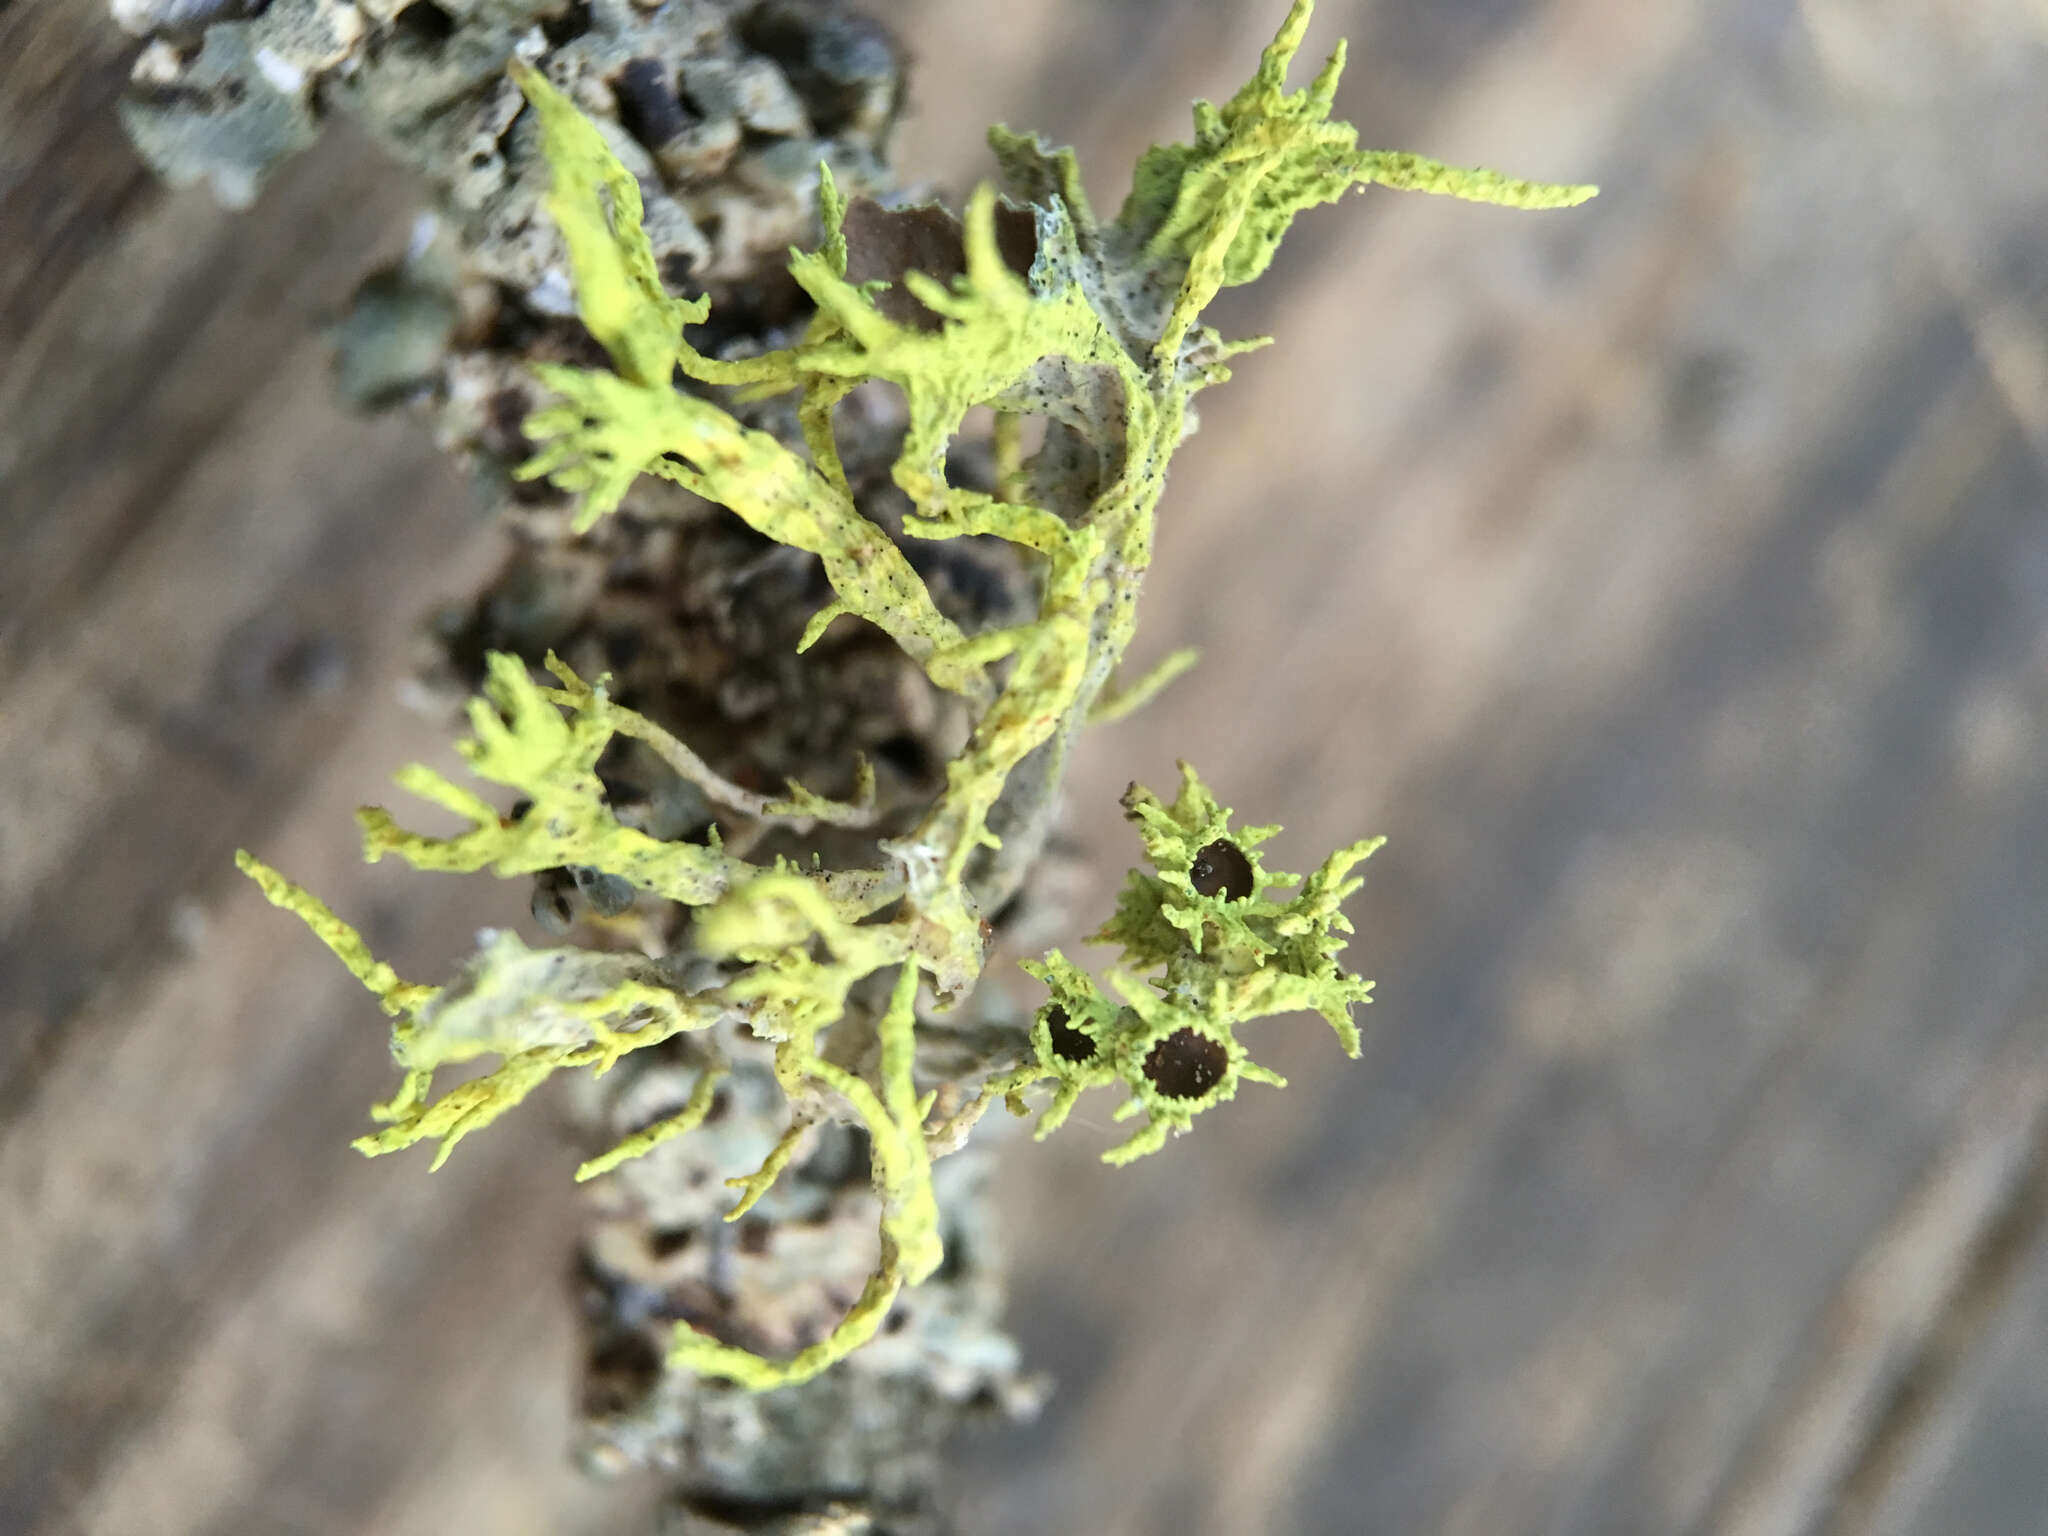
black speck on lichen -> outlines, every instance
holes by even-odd
[[[1228,1052],[1224,1044],[1184,1026],[1160,1040],[1147,1055],[1143,1069],[1145,1076],[1163,1096],[1193,1101],[1204,1097],[1220,1083],[1228,1068]]]
[[[1072,1024],[1066,1009],[1055,1003],[1047,1011],[1045,1015],[1051,1048],[1054,1055],[1065,1061],[1076,1064],[1085,1064],[1094,1059],[1097,1052],[1096,1042],[1086,1033]]]
[[[1189,869],[1190,884],[1197,893],[1204,896],[1220,896],[1227,901],[1239,901],[1251,897],[1254,887],[1253,869],[1248,858],[1236,844],[1226,839],[1219,839],[1204,846],[1196,855]]]

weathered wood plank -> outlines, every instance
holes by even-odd
[[[1325,6],[1310,45],[1359,38],[1343,104],[1372,141],[1609,183],[1591,209],[1543,221],[1378,194],[1318,214],[1228,327],[1280,335],[1215,396],[1170,497],[1142,651],[1203,643],[1209,658],[1149,712],[1088,742],[1072,788],[1076,823],[1101,852],[1100,907],[1129,852],[1115,791],[1190,756],[1254,819],[1285,819],[1284,865],[1366,830],[1394,834],[1358,907],[1360,964],[1383,981],[1367,1063],[1343,1068],[1316,1024],[1276,1024],[1258,1047],[1296,1086],[1242,1099],[1147,1166],[1099,1169],[1105,1110],[1010,1161],[1020,1331],[1063,1385],[1042,1423],[983,1444],[964,1525],[979,1532],[1811,1530],[1847,1480],[1843,1530],[2011,1531],[2035,1507],[2041,1251],[2012,1216],[2035,1162],[2048,783],[2033,764],[2048,716],[2039,346],[2042,103],[1989,87],[1896,111],[1838,95],[1789,9],[1499,4]],[[544,1116],[479,1137],[435,1180],[340,1150],[385,1082],[375,1012],[223,867],[235,843],[257,840],[431,976],[511,895],[354,864],[346,810],[442,735],[389,703],[413,614],[487,560],[454,478],[404,423],[347,423],[324,401],[311,325],[402,224],[406,191],[344,135],[289,173],[249,217],[144,192],[103,114],[122,52],[85,0],[24,0],[1,18],[0,139],[0,538],[0,1529],[40,1532],[645,1529],[645,1489],[591,1489],[567,1468],[569,1186]],[[986,167],[977,132],[992,114],[1077,140],[1104,205],[1141,142],[1185,129],[1185,96],[1228,89],[1272,18],[1222,4],[957,6],[904,7],[924,62],[906,154],[958,185]],[[2015,1280],[1960,1334],[1951,1307],[2011,1230]],[[1900,1381],[1936,1383],[1924,1414],[1898,1412]]]
[[[145,954],[175,901],[269,814],[367,695],[348,670],[372,638],[372,598],[394,592],[394,566],[419,598],[435,589],[434,566],[469,534],[455,475],[402,423],[342,428],[327,401],[313,310],[346,294],[341,255],[308,265],[285,234],[261,258],[234,268],[239,280],[209,300],[174,279],[144,304],[168,329],[127,358],[123,339],[84,335],[88,293],[64,317],[75,329],[51,350],[84,354],[67,379],[143,363],[150,378],[131,418],[125,389],[71,400],[55,380],[44,394],[87,424],[38,437],[9,486],[50,512],[16,539],[24,644],[11,648],[0,750],[7,771],[0,793],[0,961],[10,981],[0,1079],[8,1096],[29,1090],[39,1042],[123,960]],[[177,200],[132,243],[171,241],[219,214]],[[324,202],[333,185],[320,165],[307,165],[312,185],[289,177],[278,192]],[[375,229],[390,235],[389,193],[360,199]],[[375,243],[362,233],[341,243],[363,260]],[[186,304],[212,313],[195,336]],[[21,377],[20,397],[36,394],[35,378]]]
[[[340,1222],[360,1193],[332,1158],[380,1081],[375,1024],[350,988],[333,989],[316,950],[281,955],[268,908],[245,904],[240,931],[224,944],[209,913],[241,884],[227,859],[237,842],[262,845],[320,763],[352,763],[354,785],[330,784],[323,829],[303,867],[331,873],[338,891],[370,891],[352,849],[346,808],[388,773],[395,740],[433,751],[443,731],[398,712],[393,691],[409,636],[374,619],[391,596],[415,607],[462,575],[462,494],[400,424],[353,424],[330,412],[318,355],[302,344],[261,410],[219,438],[104,590],[116,620],[82,624],[68,651],[14,679],[4,756],[12,825],[68,834],[7,934],[11,1064],[4,1135],[7,1327],[5,1527],[27,1530],[58,1517],[49,1478],[88,1478],[178,1390],[188,1352],[296,1240]],[[385,929],[433,932],[435,898],[423,891]],[[433,964],[444,966],[463,924],[449,911]],[[94,794],[68,794],[65,764],[126,747],[71,771]],[[328,466],[325,480],[307,484],[307,452]],[[241,1366],[270,1370],[268,1339]],[[328,660],[292,662],[309,645]]]
[[[1329,837],[1370,826],[1395,831],[1360,921],[1384,946],[1376,1083],[1333,1084],[1304,1131],[1271,1108],[1235,1107],[1229,1142],[1172,1149],[1202,1193],[1145,1185],[1038,1208],[1022,1250],[1055,1255],[1019,1283],[1075,1299],[1090,1364],[1061,1430],[1009,1447],[1060,1467],[1019,1511],[989,1502],[990,1529],[1677,1530],[1700,1518],[1857,1250],[1879,1231],[1961,1112],[1962,1070],[2006,1038],[2039,932],[2041,806],[2021,753],[2040,706],[2026,682],[2041,617],[2013,565],[2036,561],[2040,477],[1962,315],[1950,310],[1910,218],[1872,198],[1889,144],[1873,138],[1860,180],[1840,171],[1860,122],[1808,126],[1806,142],[1733,102],[1710,27],[1628,94],[1626,198],[1594,206],[1580,260],[1563,302],[1592,317],[1592,338],[1539,339],[1488,308],[1488,287],[1537,303],[1459,248],[1436,287],[1386,270],[1395,231],[1376,228],[1299,305],[1333,315],[1349,293],[1401,294],[1368,359],[1303,365],[1333,326],[1270,355],[1333,387],[1330,403],[1260,388],[1239,442],[1285,442],[1294,491],[1274,491],[1270,458],[1194,449],[1214,534],[1178,575],[1199,585],[1207,612],[1167,640],[1231,637],[1189,687],[1212,688],[1191,755],[1224,781],[1318,784]],[[2038,215],[2039,189],[2006,185],[2004,210],[1974,187],[1971,266],[1993,265]],[[1500,335],[1467,337],[1464,369],[1440,312],[1459,274]],[[1775,221],[1798,205],[1870,265],[1794,261],[1810,237]],[[1686,395],[1715,356],[1740,360],[1734,391],[1700,422]],[[1319,505],[1348,515],[1299,531],[1307,562],[1277,532]],[[2003,739],[1995,792],[1967,754]],[[2017,142],[2029,110],[1969,130]],[[1248,544],[1237,529],[1254,505],[1277,531]],[[1118,1284],[1150,1305],[1085,1303]],[[1548,402],[1522,381],[1538,346]],[[1920,829],[1908,858],[1897,846],[1908,806]],[[1261,615],[1235,591],[1277,592]],[[1170,513],[1161,582],[1177,561]]]
[[[93,259],[108,231],[157,197],[156,188],[124,140],[113,107],[139,45],[109,24],[104,7],[87,0],[21,0],[0,10],[0,213],[10,237],[0,244],[0,358],[9,357],[62,285]]]
[[[2048,1122],[2048,996],[2037,992],[2019,1010],[2019,1026],[1973,1087],[1939,1158],[1891,1226],[1861,1255],[1831,1306],[1814,1363],[1796,1390],[1785,1395],[1785,1412],[1754,1427],[1745,1466],[1725,1487],[1710,1527],[1734,1536],[1864,1528],[1870,1505],[1888,1484],[1901,1450],[1926,1440],[1919,1409],[1950,1393],[1945,1375],[1959,1320],[1984,1311],[2014,1255],[2009,1251],[2037,1226],[2042,1207],[2038,1168]],[[1971,1523],[1950,1529],[1990,1529]]]
[[[2048,1369],[2048,1162],[2041,1157],[2008,1215],[1990,1233],[1939,1327],[1891,1402],[1882,1432],[1846,1484],[1825,1527],[1831,1536],[1854,1536],[1931,1531],[1987,1532],[2028,1530],[2048,1503],[2048,1485],[2039,1451],[2048,1430]]]

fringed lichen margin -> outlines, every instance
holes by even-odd
[[[1250,82],[1221,107],[1197,103],[1194,142],[1149,149],[1115,221],[1097,222],[1070,153],[997,128],[990,137],[1018,205],[981,186],[964,210],[964,275],[950,286],[911,270],[900,283],[937,323],[913,324],[885,315],[877,283],[849,280],[845,204],[821,167],[822,245],[789,266],[817,313],[797,346],[734,362],[705,357],[683,338],[709,307],[664,292],[641,222],[641,193],[592,124],[532,68],[513,71],[539,121],[581,314],[613,370],[538,369],[559,402],[528,419],[541,452],[520,472],[583,494],[579,528],[614,510],[637,475],[660,474],[731,510],[769,538],[819,556],[835,596],[807,626],[804,646],[846,614],[882,628],[942,687],[974,701],[978,721],[922,822],[869,870],[753,864],[720,847],[657,841],[612,816],[595,765],[614,734],[642,739],[710,795],[749,815],[860,825],[866,803],[834,804],[797,786],[773,802],[722,782],[671,735],[549,656],[550,685],[511,656],[494,654],[461,751],[474,774],[527,802],[512,814],[423,766],[401,772],[399,784],[468,824],[447,838],[405,832],[380,808],[360,813],[367,858],[393,854],[422,869],[525,875],[577,865],[697,910],[693,943],[720,966],[718,984],[685,992],[640,956],[529,948],[509,933],[488,934],[463,974],[441,988],[404,982],[319,900],[245,853],[238,860],[273,902],[298,913],[389,1011],[402,1084],[357,1148],[373,1155],[432,1140],[440,1160],[561,1068],[607,1069],[626,1053],[733,1019],[770,1042],[791,1125],[758,1172],[734,1178],[740,1215],[771,1185],[812,1123],[835,1114],[865,1127],[882,1205],[880,1263],[835,1332],[788,1360],[768,1360],[679,1326],[673,1360],[757,1390],[807,1380],[871,1337],[900,1289],[928,1278],[942,1257],[930,1161],[959,1145],[987,1105],[1051,1085],[1037,1134],[1054,1131],[1087,1088],[1122,1082],[1140,1129],[1105,1158],[1119,1163],[1152,1151],[1246,1081],[1281,1082],[1249,1058],[1237,1027],[1275,1013],[1318,1010],[1356,1056],[1352,1009],[1371,989],[1337,962],[1349,925],[1339,910],[1376,838],[1341,848],[1306,878],[1265,871],[1257,849],[1274,828],[1238,828],[1190,768],[1171,805],[1134,785],[1125,798],[1152,872],[1134,871],[1099,940],[1122,948],[1107,991],[1056,950],[1026,968],[1047,985],[1025,1064],[993,1077],[942,1120],[913,1078],[919,996],[941,1011],[965,997],[983,966],[982,902],[970,872],[979,851],[1000,849],[989,817],[1024,759],[1047,748],[1050,781],[1081,723],[1136,707],[1190,658],[1118,687],[1169,459],[1189,428],[1191,397],[1228,377],[1225,359],[1265,340],[1226,342],[1199,319],[1218,291],[1260,275],[1297,212],[1370,182],[1525,208],[1567,207],[1593,194],[1357,147],[1353,128],[1327,119],[1344,58],[1341,45],[1305,90],[1284,88],[1312,3],[1297,0]],[[1038,616],[1017,628],[966,636],[943,614],[898,546],[858,510],[832,438],[832,409],[867,379],[901,387],[910,423],[891,474],[915,507],[904,528],[923,539],[988,534],[1034,551],[1044,571]],[[892,975],[872,1078],[827,1060],[819,1041],[876,974]],[[757,397],[795,392],[807,455],[673,384],[676,374]],[[995,413],[1000,496],[950,483],[946,449],[974,407]],[[582,1166],[591,1177],[701,1122],[722,1067],[713,1063],[684,1110]],[[1029,268],[1005,259],[998,212],[1029,220]],[[431,1098],[437,1070],[488,1055],[496,1069]],[[1050,418],[1046,449],[1024,458],[1016,425],[1027,414]]]

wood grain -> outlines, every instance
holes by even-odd
[[[2040,38],[1891,63],[1918,6],[1648,6],[1617,0],[1324,3],[1310,45],[1355,40],[1341,105],[1371,141],[1607,187],[1588,209],[1539,219],[1374,193],[1310,216],[1259,289],[1231,297],[1226,328],[1276,333],[1204,407],[1166,507],[1140,657],[1195,643],[1207,659],[1148,711],[1087,741],[1069,795],[1104,904],[1129,850],[1115,793],[1188,757],[1254,819],[1287,821],[1277,861],[1297,868],[1352,835],[1390,833],[1355,911],[1359,963],[1381,980],[1365,1062],[1347,1066],[1315,1022],[1277,1021],[1255,1045],[1295,1086],[1241,1099],[1146,1165],[1104,1170],[1105,1110],[1009,1160],[1019,1334],[1061,1386],[1041,1422],[962,1447],[968,1532],[2019,1533],[2039,1524],[2047,1382],[2048,867],[2048,261],[2040,252],[2048,103],[2009,62]],[[231,875],[226,854],[246,843],[307,876],[419,974],[436,975],[505,893],[354,864],[347,810],[441,736],[395,702],[415,615],[491,561],[460,480],[406,422],[350,420],[328,400],[317,327],[362,270],[402,241],[410,189],[341,129],[239,217],[147,185],[110,120],[126,50],[89,0],[21,0],[0,15],[0,1519],[5,1532],[644,1531],[649,1489],[585,1484],[569,1466],[568,1159],[541,1115],[494,1130],[433,1179],[344,1152],[385,1072],[375,1011]],[[1075,139],[1104,205],[1137,148],[1240,79],[1278,5],[907,2],[892,10],[923,61],[902,159],[957,188],[987,168],[978,126],[994,116]]]

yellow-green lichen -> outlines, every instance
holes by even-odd
[[[1328,119],[1347,54],[1341,41],[1308,87],[1289,93],[1284,84],[1309,22],[1314,0],[1297,0],[1251,80],[1221,107],[1196,102],[1194,143],[1155,146],[1142,155],[1117,223],[1118,231],[1140,242],[1147,260],[1185,264],[1189,278],[1182,302],[1197,313],[1219,288],[1248,282],[1263,274],[1294,216],[1308,207],[1334,201],[1354,186],[1377,184],[1523,209],[1571,207],[1596,195],[1594,186],[1531,183],[1488,170],[1456,168],[1412,154],[1357,149],[1355,127]]]
[[[685,992],[640,957],[527,948],[509,934],[489,935],[463,974],[442,989],[401,982],[325,905],[243,854],[271,901],[297,912],[394,1016],[393,1054],[405,1075],[365,1153],[437,1139],[438,1158],[562,1068],[605,1070],[627,1052],[730,1021],[773,1043],[775,1076],[790,1104],[789,1128],[756,1172],[733,1176],[737,1217],[770,1187],[819,1120],[838,1116],[866,1130],[881,1209],[878,1266],[832,1335],[781,1362],[679,1328],[673,1360],[757,1390],[807,1379],[871,1337],[900,1289],[929,1277],[942,1258],[930,1159],[956,1146],[987,1104],[1051,1087],[1039,1134],[1055,1130],[1086,1090],[1121,1082],[1142,1125],[1108,1160],[1147,1154],[1247,1081],[1277,1083],[1237,1039],[1242,1023],[1281,1012],[1318,1010],[1357,1055],[1352,1009],[1371,987],[1339,966],[1353,868],[1378,840],[1342,848],[1306,879],[1265,871],[1257,848],[1273,828],[1237,828],[1190,769],[1172,805],[1134,787],[1125,800],[1152,870],[1134,872],[1099,940],[1122,948],[1107,991],[1056,950],[1027,968],[1048,986],[1025,1060],[937,1124],[913,1077],[920,1001],[940,1011],[966,996],[984,963],[984,915],[1015,889],[1034,842],[991,831],[1044,823],[1069,741],[1084,721],[1134,709],[1193,659],[1183,652],[1119,687],[1169,460],[1191,424],[1190,398],[1229,376],[1224,360],[1261,342],[1226,342],[1198,320],[1220,288],[1258,276],[1296,213],[1371,181],[1526,207],[1562,207],[1590,195],[1358,148],[1350,126],[1328,121],[1342,49],[1304,91],[1284,88],[1311,6],[1297,0],[1252,80],[1221,108],[1197,105],[1195,143],[1148,150],[1116,222],[1097,224],[1071,153],[998,129],[991,142],[1021,209],[979,188],[959,224],[960,276],[948,284],[917,270],[855,281],[849,207],[821,168],[822,245],[789,266],[816,312],[794,347],[730,362],[702,355],[683,335],[709,308],[665,293],[641,221],[640,191],[596,130],[539,72],[514,65],[555,177],[547,208],[564,233],[579,309],[612,369],[538,368],[556,401],[525,424],[541,451],[520,472],[582,495],[579,529],[616,509],[640,473],[668,478],[820,561],[834,595],[806,626],[806,647],[842,614],[874,624],[977,715],[940,793],[909,833],[881,842],[882,864],[861,870],[753,863],[708,844],[663,842],[619,822],[595,769],[614,737],[638,739],[713,800],[756,818],[862,827],[873,817],[872,778],[843,804],[794,786],[777,800],[722,779],[676,737],[549,656],[550,683],[494,654],[461,751],[476,777],[525,801],[514,813],[421,766],[398,782],[465,823],[449,837],[407,832],[383,809],[360,813],[367,857],[397,856],[422,869],[527,875],[574,866],[696,910],[691,942],[719,979]],[[891,476],[913,504],[904,529],[923,539],[987,534],[1022,547],[1043,574],[1037,615],[1024,625],[970,636],[942,614],[899,546],[857,508],[833,439],[832,410],[869,379],[899,386],[910,418]],[[714,1050],[685,1108],[582,1166],[592,1177],[700,1124],[724,1066]],[[805,452],[742,424],[697,385],[794,396]],[[946,452],[975,407],[993,411],[996,495],[951,483]],[[876,1040],[860,1072],[825,1054],[831,1031],[857,1008]],[[486,1055],[496,1070],[431,1098],[436,1070]],[[1025,454],[1024,417],[1045,418],[1044,447]],[[1015,250],[1019,218],[1032,232],[1027,262]]]
[[[1134,1137],[1104,1154],[1115,1164],[1158,1150],[1172,1132],[1188,1130],[1194,1116],[1232,1098],[1241,1080],[1281,1086],[1283,1080],[1251,1060],[1235,1032],[1244,1023],[1281,1013],[1314,1010],[1328,1019],[1348,1055],[1360,1054],[1352,1007],[1370,1001],[1372,983],[1344,972],[1337,957],[1352,929],[1340,906],[1363,882],[1349,872],[1383,843],[1378,837],[1340,848],[1307,878],[1265,871],[1256,847],[1279,830],[1273,827],[1231,827],[1231,815],[1185,763],[1181,792],[1170,806],[1136,784],[1125,795],[1126,812],[1139,830],[1152,871],[1131,870],[1115,915],[1094,938],[1122,949],[1108,992],[1056,950],[1026,969],[1046,983],[1050,997],[1033,1024],[1033,1060],[990,1081],[968,1113],[970,1118],[999,1096],[1021,1110],[1023,1090],[1051,1082],[1054,1092],[1037,1125],[1040,1138],[1059,1128],[1084,1090],[1121,1082],[1131,1093],[1114,1118],[1146,1117]]]

